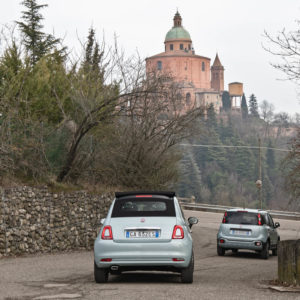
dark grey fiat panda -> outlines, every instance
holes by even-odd
[[[232,252],[237,253],[239,249],[253,250],[260,253],[261,257],[265,259],[269,258],[269,251],[272,250],[272,255],[277,256],[277,245],[280,238],[276,229],[281,225],[278,223],[274,223],[270,214],[266,211],[254,209],[230,209],[225,212],[217,236],[217,252],[219,256],[223,256],[227,250],[232,250]]]

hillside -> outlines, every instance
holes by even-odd
[[[200,121],[204,131],[185,142],[190,146],[183,146],[183,156],[180,163],[180,180],[175,187],[181,196],[186,197],[195,196],[197,202],[232,205],[236,206],[259,207],[260,203],[258,190],[255,183],[259,175],[259,156],[258,141],[260,137],[262,149],[261,155],[262,171],[262,193],[263,207],[275,209],[277,208],[284,209],[288,208],[291,198],[284,189],[284,173],[281,167],[281,163],[287,152],[279,149],[287,149],[288,142],[296,133],[295,127],[292,123],[287,127],[282,127],[277,124],[269,124],[261,119],[248,116],[245,120],[238,113],[224,113],[218,116],[211,112],[206,119]],[[215,147],[204,145],[214,145]]]

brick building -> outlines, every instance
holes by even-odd
[[[224,90],[224,68],[217,53],[211,66],[211,59],[207,57],[199,55],[195,53],[189,32],[182,26],[182,19],[178,11],[173,18],[173,27],[167,32],[164,43],[165,47],[163,52],[150,57],[146,58],[146,68],[147,72],[158,71],[171,74],[175,81],[181,84],[183,92],[185,96],[185,103],[186,107],[196,105],[196,106],[213,104],[216,112],[219,112],[222,106],[222,94]]]

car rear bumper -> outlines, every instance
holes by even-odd
[[[233,240],[234,239],[230,239],[223,237],[217,239],[218,246],[225,249],[245,249],[259,251],[263,249],[263,241],[260,239],[251,240],[237,239],[237,238]],[[258,246],[254,243],[258,243],[256,242],[260,242],[260,245]],[[225,242],[222,243],[221,244],[220,239],[221,239]]]
[[[192,243],[187,240],[171,240],[170,242],[158,243],[159,242],[151,243],[119,243],[109,240],[104,240],[96,239],[94,246],[94,257],[96,265],[100,268],[110,268],[111,266],[128,267],[134,267],[137,269],[149,268],[162,267],[167,267],[184,268],[188,266],[192,255]],[[106,259],[108,258],[112,260],[108,262],[103,262],[102,259]],[[174,258],[182,260],[180,261],[173,261]]]

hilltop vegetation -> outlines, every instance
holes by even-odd
[[[195,196],[197,201],[205,203],[252,207],[260,207],[259,193],[255,183],[259,178],[259,161],[258,138],[261,138],[262,150],[262,192],[263,206],[267,208],[286,208],[290,201],[295,199],[285,190],[285,174],[282,163],[288,152],[280,151],[286,149],[288,142],[296,133],[297,124],[288,120],[284,123],[278,123],[278,115],[270,123],[259,118],[256,112],[243,118],[241,113],[228,111],[217,116],[212,107],[208,110],[207,119],[201,119],[202,133],[188,140],[187,145],[183,147],[184,155],[181,161],[181,172],[180,181],[176,186],[182,195],[186,197]]]

